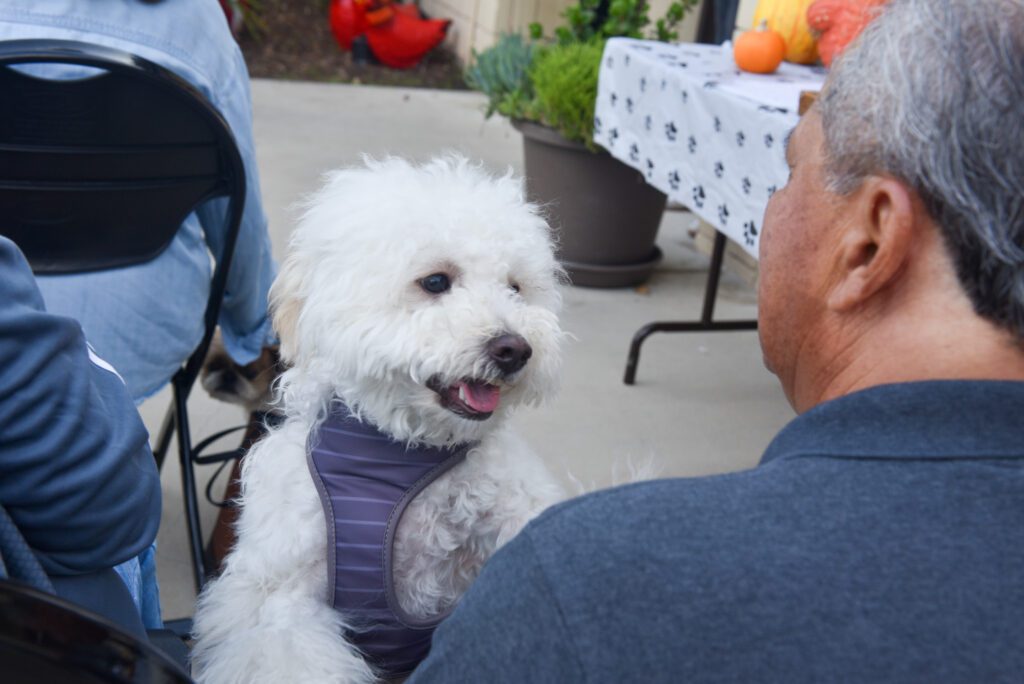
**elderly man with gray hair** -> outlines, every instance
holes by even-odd
[[[789,183],[768,204],[761,250],[759,317],[763,355],[799,416],[773,440],[758,467],[743,473],[635,484],[570,501],[543,514],[491,560],[460,605],[435,634],[432,652],[412,682],[686,682],[691,681],[1024,682],[1024,0],[893,0],[834,66],[820,99],[788,140]]]

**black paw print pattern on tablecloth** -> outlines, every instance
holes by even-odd
[[[610,146],[614,146],[619,136],[618,128],[614,128],[610,129],[608,137]]]
[[[688,101],[689,97],[688,91],[684,90],[681,93],[682,100],[685,105]]]
[[[651,115],[646,115],[644,122],[644,127],[647,132],[651,131],[652,125],[652,119]]]
[[[672,142],[676,141],[677,134],[677,130],[675,126],[674,122],[670,122],[665,125],[665,134],[667,139]]]
[[[629,156],[630,160],[636,163],[639,159],[639,149],[637,144],[633,143],[630,147]]]
[[[724,167],[723,162],[719,161],[715,163],[714,171],[716,178],[722,178],[724,174]]]
[[[728,207],[723,204],[718,206],[718,214],[719,220],[722,226],[726,226],[728,222],[729,212]]]
[[[766,133],[764,137],[764,143],[766,148],[771,148],[774,143],[774,136],[770,133]]]
[[[703,208],[706,197],[704,189],[701,185],[698,185],[693,187],[692,194],[693,200],[695,205],[698,209]]]
[[[627,53],[624,57],[624,63],[627,68],[630,64],[630,57]]]
[[[743,147],[745,142],[746,136],[742,131],[738,131],[736,135],[736,142],[739,147]]]
[[[749,195],[752,185],[751,181],[748,177],[744,177],[741,182],[741,186],[744,193]]]
[[[660,83],[660,90],[664,91],[665,90],[667,85],[667,81],[666,79],[662,79]]]
[[[610,95],[610,102],[612,107],[615,107],[618,97],[616,93],[612,92]]]
[[[606,66],[610,69],[614,68],[614,58],[610,55],[606,60]]]
[[[767,187],[767,195],[769,199],[774,195],[778,188],[774,185],[772,185]]]
[[[646,160],[646,175],[648,179],[653,178],[654,168],[655,170],[655,165],[652,159],[648,158]]]
[[[595,135],[599,135],[602,130],[602,123],[601,118],[595,115],[593,126]]]
[[[647,83],[646,77],[641,77],[639,84],[641,93],[645,92]]]
[[[627,97],[625,101],[626,105],[627,112],[631,114],[633,111],[634,107],[634,103],[632,99],[633,98]]]
[[[767,105],[761,105],[757,108],[761,111],[771,112],[775,112],[785,114],[789,113],[789,110],[786,108]]]
[[[716,133],[721,132],[722,126],[720,118],[716,115],[713,120],[714,129]]]
[[[678,190],[680,185],[680,178],[679,174],[677,170],[674,170],[669,173],[668,178],[668,182],[672,190]]]
[[[694,136],[688,136],[688,149],[691,154],[695,154],[697,147],[697,142]]]
[[[743,235],[745,243],[748,247],[753,247],[758,233],[755,223],[752,221],[748,221],[744,223],[744,231]]]

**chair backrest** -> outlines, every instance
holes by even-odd
[[[215,327],[244,206],[246,174],[232,134],[222,117],[195,88],[169,70],[132,54],[102,46],[70,41],[43,39],[0,42],[0,232],[18,245],[37,274],[73,273],[108,269],[146,262],[167,248],[185,218],[200,204],[219,195],[229,197],[223,253],[213,255],[216,263],[205,319],[206,334],[184,373],[194,379]],[[26,64],[68,64],[94,68],[89,76],[72,80],[37,78]]]
[[[126,53],[99,46],[51,39],[0,42],[0,207],[0,230],[18,244],[37,273],[65,273],[107,269],[146,261],[155,257],[170,243],[183,220],[199,203],[213,196],[234,194],[233,182],[244,186],[244,173],[230,131],[220,116],[193,87],[166,69]],[[36,63],[57,63],[96,67],[104,71],[75,80],[52,80],[34,77],[10,66]]]

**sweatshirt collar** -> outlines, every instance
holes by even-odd
[[[939,380],[932,381],[884,385],[856,392],[821,404],[795,419],[778,434],[762,457],[762,465],[777,459],[805,456],[836,458],[940,459],[979,458],[1024,458],[1024,382]]]

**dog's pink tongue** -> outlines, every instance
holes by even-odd
[[[484,383],[466,383],[464,382],[459,385],[465,389],[465,403],[474,410],[483,413],[493,412],[497,408],[500,398],[500,389],[496,386]]]

